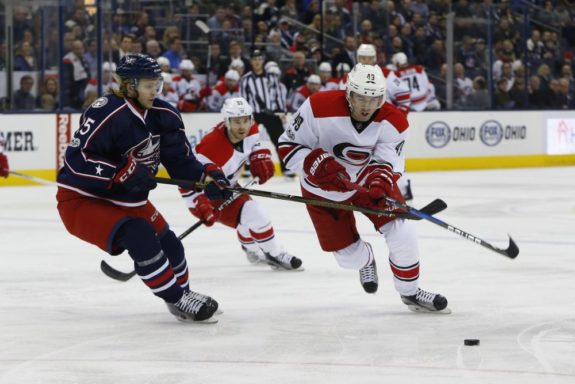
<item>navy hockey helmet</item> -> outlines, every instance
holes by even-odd
[[[157,61],[145,54],[128,54],[122,58],[117,68],[116,73],[120,78],[125,79],[156,78],[161,78],[161,68]]]

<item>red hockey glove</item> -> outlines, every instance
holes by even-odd
[[[7,178],[9,174],[9,167],[8,160],[5,154],[1,153],[0,154],[0,177],[2,177]]]
[[[327,152],[321,148],[316,148],[307,155],[304,161],[304,165],[303,169],[307,176],[308,180],[312,183],[317,185],[322,189],[328,191],[334,191],[345,192],[349,191],[344,180],[350,181],[350,178],[343,166],[336,161],[337,160]]]
[[[386,196],[391,196],[397,188],[396,183],[396,175],[393,174],[391,167],[384,165],[379,165],[375,166],[371,166],[372,170],[368,174],[365,180],[365,186],[367,189],[369,198],[376,200],[381,199]]]
[[[144,192],[156,188],[157,184],[151,177],[152,175],[148,168],[144,165],[137,162],[131,154],[117,167],[117,170],[112,182],[121,185],[127,190],[131,192]]]
[[[259,184],[263,184],[273,176],[275,172],[275,168],[272,159],[272,155],[270,149],[260,149],[260,150],[253,151],[249,157],[250,165],[250,173],[255,177],[259,178]]]
[[[230,186],[230,182],[229,181],[221,169],[215,164],[210,163],[204,166],[204,173],[206,177],[205,181],[209,183],[204,190],[205,194],[209,200],[223,200],[227,199],[232,196],[232,192],[226,189],[226,188]]]
[[[218,220],[220,216],[220,212],[214,208],[207,196],[204,194],[200,195],[194,199],[196,204],[194,208],[190,208],[191,213],[195,216],[199,218],[207,226],[211,226]]]

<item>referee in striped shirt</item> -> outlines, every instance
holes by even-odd
[[[254,120],[265,127],[277,151],[279,138],[284,132],[283,124],[281,118],[276,113],[286,113],[286,100],[280,89],[279,80],[277,76],[266,74],[264,70],[264,56],[262,51],[255,49],[251,55],[250,63],[252,67],[251,71],[243,75],[240,81],[240,93],[250,104],[254,111]],[[285,167],[281,161],[282,172],[285,172]]]

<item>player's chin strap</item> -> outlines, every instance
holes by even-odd
[[[112,279],[120,281],[127,281],[136,275],[136,271],[126,272],[122,272],[110,266],[105,260],[101,260],[100,267],[102,272]],[[182,240],[186,237],[191,233],[204,224],[204,221],[199,220],[186,230],[179,235],[177,239]],[[214,209],[217,211],[221,211],[235,201],[241,194],[239,193],[234,193],[231,197],[226,200],[221,204]],[[255,184],[259,184],[259,178],[255,177],[255,178],[249,180],[245,185],[246,187]]]

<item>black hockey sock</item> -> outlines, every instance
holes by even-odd
[[[149,223],[142,219],[133,219],[122,225],[117,234],[115,240],[118,245],[128,250],[130,256],[134,261],[135,270],[144,283],[151,289],[154,294],[168,302],[174,303],[181,298],[183,291],[177,281],[171,266],[161,247],[158,237],[153,228]]]
[[[180,240],[178,239],[173,231],[169,230],[160,240],[161,246],[172,268],[177,280],[177,283],[185,290],[189,290],[189,283],[188,268],[185,256],[184,248]]]

